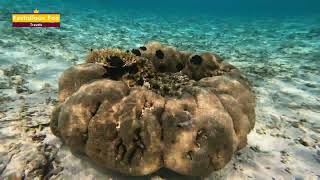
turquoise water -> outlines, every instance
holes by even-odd
[[[319,68],[320,30],[320,3],[314,0],[281,2],[261,0],[257,1],[229,1],[217,2],[205,1],[198,3],[191,1],[182,2],[178,1],[172,2],[168,0],[159,2],[139,1],[111,1],[103,2],[98,0],[86,1],[45,1],[27,0],[25,1],[0,1],[0,49],[2,53],[1,64],[25,61],[34,61],[39,66],[37,59],[42,59],[39,63],[44,63],[43,67],[51,69],[46,70],[46,74],[54,79],[63,66],[44,66],[48,63],[57,64],[80,63],[90,48],[117,47],[126,49],[142,45],[150,41],[156,41],[175,46],[180,49],[196,52],[202,52],[206,51],[218,53],[227,60],[237,65],[251,77],[252,76],[254,84],[260,84],[254,79],[263,80],[277,76],[281,78],[288,77],[287,81],[292,81],[292,77],[298,77],[311,83],[320,83],[316,72]],[[11,28],[11,12],[31,12],[36,8],[43,12],[56,12],[61,13],[61,29],[33,29],[29,28],[17,29]],[[52,68],[53,74],[49,72]]]
[[[96,0],[86,1],[48,1],[30,0],[18,1],[0,0],[0,69],[4,69],[15,64],[29,66],[31,73],[24,74],[28,88],[38,90],[44,83],[48,83],[57,88],[57,80],[62,71],[73,64],[82,63],[87,52],[92,48],[115,47],[126,49],[140,46],[150,41],[157,41],[174,46],[182,50],[188,50],[194,52],[216,52],[226,60],[237,66],[249,79],[257,96],[257,121],[256,130],[267,128],[274,124],[280,125],[280,129],[275,132],[293,137],[280,142],[288,144],[290,151],[296,157],[291,161],[298,166],[290,168],[294,170],[294,175],[316,174],[316,170],[320,170],[320,165],[313,159],[314,149],[302,149],[294,146],[290,148],[290,143],[296,143],[298,138],[307,135],[320,142],[320,29],[320,1],[315,0],[299,1],[295,0],[278,2],[274,0],[226,1],[221,2],[209,1],[168,1],[100,1]],[[43,12],[54,12],[61,13],[61,29],[49,29],[11,28],[11,12],[31,12],[36,8]],[[278,140],[270,141],[265,145],[276,158],[282,149],[277,144]],[[308,120],[303,131],[291,131],[291,124],[302,119]],[[253,138],[249,139],[249,146],[260,144],[255,139],[263,139],[262,135],[254,131]],[[254,160],[262,161],[270,156],[261,155]],[[265,177],[274,174],[279,174],[278,170],[270,171]],[[246,165],[254,171],[258,171],[255,166]],[[301,150],[309,156],[301,156]],[[273,134],[267,131],[267,137]],[[274,117],[279,117],[277,122]],[[259,172],[262,177],[264,172]]]

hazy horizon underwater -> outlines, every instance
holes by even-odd
[[[208,179],[320,179],[320,1],[315,0],[297,1],[254,0],[198,1],[193,0],[185,1],[131,1],[127,0],[117,1],[105,1],[97,0],[85,1],[1,0],[0,6],[0,179],[17,178],[17,179],[42,177],[46,179],[128,179],[129,177],[103,169],[90,162],[86,158],[72,155],[67,147],[51,133],[49,125],[51,113],[57,102],[58,80],[64,70],[76,64],[81,64],[90,50],[110,47],[126,50],[142,46],[147,43],[153,41],[176,47],[177,49],[196,53],[211,52],[216,53],[226,61],[236,66],[248,79],[256,96],[256,125],[248,136],[248,145],[235,154],[225,168],[212,174]],[[11,28],[11,13],[20,13],[33,12],[34,8],[44,12],[61,13],[61,28]],[[130,179],[149,179],[153,178],[174,179],[194,179],[163,170],[146,177],[130,177]]]

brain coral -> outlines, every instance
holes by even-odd
[[[255,98],[248,82],[238,69],[231,65],[222,61],[220,57],[211,53],[195,54],[177,51],[174,47],[161,45],[155,41],[142,47],[127,52],[117,49],[108,49],[92,50],[88,56],[85,64],[77,65],[66,70],[62,75],[59,81],[59,103],[53,112],[51,122],[52,132],[63,140],[70,148],[72,152],[83,153],[102,166],[129,175],[138,176],[152,173],[163,167],[170,169],[181,174],[193,176],[208,176],[211,172],[223,168],[230,160],[235,152],[245,146],[247,142],[247,135],[254,126],[255,122]]]

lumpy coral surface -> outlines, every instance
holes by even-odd
[[[138,176],[152,173],[163,167],[170,169],[181,174],[193,176],[208,176],[211,172],[223,168],[231,159],[234,153],[245,146],[247,142],[247,135],[254,126],[255,122],[255,98],[248,82],[236,67],[224,62],[218,55],[211,53],[196,54],[180,51],[173,47],[151,42],[142,47],[125,51],[118,49],[92,49],[84,64],[77,65],[66,70],[59,79],[59,104],[55,109],[52,115],[51,126],[52,132],[63,140],[73,152],[86,154],[92,160],[105,167],[125,174]]]

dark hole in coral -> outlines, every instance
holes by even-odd
[[[147,73],[146,78],[154,78],[154,74],[148,74]]]
[[[119,80],[124,74],[128,73],[129,77],[133,77],[133,75],[137,73],[139,70],[137,66],[137,64],[123,65],[123,64],[116,61],[116,62],[120,64],[118,64],[110,63],[111,66],[105,66],[104,67],[106,70],[106,72],[103,77],[106,78],[108,78],[114,80]],[[116,66],[112,66],[113,65],[118,65]],[[143,86],[143,83],[142,84]]]
[[[157,89],[161,88],[160,87],[159,84],[155,83],[153,85],[152,83],[152,88]]]
[[[166,65],[164,64],[160,64],[158,68],[159,72],[163,72],[162,73],[166,71]]]
[[[204,129],[199,129],[197,132],[196,139],[196,143],[200,145],[201,141],[205,139],[207,139],[206,130]]]
[[[199,142],[195,142],[195,145],[199,148],[201,148],[201,144]]]
[[[136,74],[139,70],[136,64],[132,64],[131,66],[128,66],[128,72],[131,74]]]
[[[164,54],[161,50],[157,50],[156,53],[156,57],[159,59],[164,59]]]
[[[144,46],[143,46],[138,49],[141,49],[142,51],[146,51],[148,49]]]
[[[126,49],[126,53],[129,53],[131,51],[127,50]]]
[[[193,153],[194,152],[191,151],[187,152],[187,156],[189,160],[192,160],[193,159],[192,155],[193,157]]]
[[[188,111],[188,106],[186,105],[184,105],[183,108],[184,111]]]
[[[170,90],[168,86],[166,85],[164,86],[163,87],[163,91],[165,92],[169,92]]]
[[[131,52],[137,56],[141,56],[141,52],[137,49],[132,49]]]
[[[103,77],[112,79],[113,80],[117,80],[123,76],[126,72],[125,68],[120,67],[104,66],[104,67],[106,70],[106,72]]]
[[[125,63],[124,62],[120,57],[116,56],[112,56],[108,58],[107,61],[110,65],[111,66],[118,67],[122,67]]]
[[[180,63],[176,65],[176,67],[177,71],[181,71],[184,67],[184,65]]]
[[[116,128],[120,128],[120,123],[118,121],[116,124]]]
[[[197,55],[194,55],[190,60],[191,63],[196,65],[200,65],[201,64],[203,60],[201,56]]]
[[[141,76],[137,82],[138,85],[142,86],[144,83],[144,81],[142,77]]]

